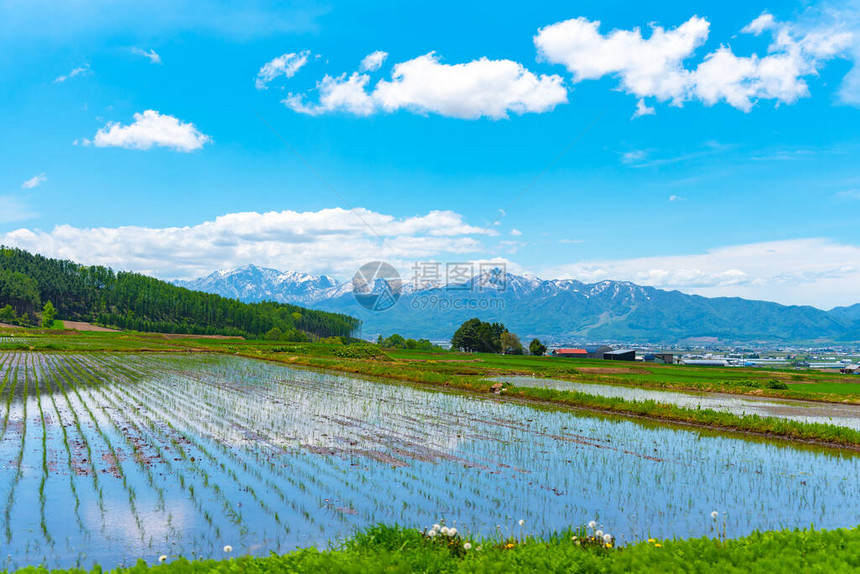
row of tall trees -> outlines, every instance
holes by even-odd
[[[26,316],[33,317],[41,305],[41,297],[37,283],[31,278],[23,273],[17,271],[0,268],[0,303],[0,307],[10,307],[4,310],[3,317],[8,321]]]
[[[118,272],[104,266],[84,266],[68,261],[48,258],[21,250],[0,247],[0,308],[10,304],[17,314],[28,313],[32,316],[39,309],[41,301],[51,301],[58,318],[92,321],[127,329],[162,332],[261,336],[275,328],[283,333],[301,331],[313,337],[350,336],[360,327],[360,320],[347,315],[306,309],[295,305],[267,302],[249,304],[212,294],[188,290],[157,279],[136,273]]]

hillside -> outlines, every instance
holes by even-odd
[[[717,338],[724,341],[860,341],[860,305],[826,311],[809,306],[787,306],[771,302],[722,297],[710,298],[642,286],[627,282],[607,281],[591,284],[567,279],[545,280],[536,277],[506,274],[496,270],[475,278],[462,291],[439,288],[413,291],[408,283],[397,305],[387,311],[375,313],[366,311],[353,299],[351,283],[339,283],[329,277],[259,268],[252,265],[218,272],[183,285],[249,301],[274,300],[284,302],[301,302],[317,309],[350,314],[363,320],[362,337],[396,332],[406,336],[448,339],[456,325],[473,316],[489,321],[500,321],[523,337],[537,336],[551,341],[618,340],[636,342],[669,342],[697,338]]]
[[[119,272],[100,266],[83,266],[67,260],[50,259],[21,250],[0,247],[0,309],[7,307],[5,320],[32,324],[36,315],[49,300],[57,310],[59,319],[80,320],[142,331],[181,333],[260,336],[275,328],[289,338],[300,340],[308,337],[349,336],[360,326],[358,319],[343,314],[312,310],[294,305],[271,302],[247,303],[215,294],[194,291],[137,273]]]

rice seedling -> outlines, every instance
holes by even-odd
[[[714,535],[723,542],[763,529],[817,524],[828,528],[856,523],[859,459],[849,453],[798,448],[549,408],[540,408],[259,362],[237,357],[187,355],[0,352],[0,403],[7,404],[0,440],[0,455],[12,461],[16,473],[5,490],[7,545],[21,562],[61,566],[122,563],[132,556],[184,555],[222,557],[226,545],[237,555],[283,551],[296,546],[323,545],[377,523],[400,523],[417,529],[451,518],[445,539],[468,559],[482,543],[485,549],[514,538],[517,552],[541,535],[594,519],[599,527],[588,532],[604,550],[653,538]],[[31,487],[40,512],[30,518],[19,512]],[[62,492],[69,497],[68,510],[54,509],[50,502]],[[70,480],[56,480],[54,474],[66,472]],[[719,522],[710,516],[719,508]]]

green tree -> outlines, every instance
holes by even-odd
[[[283,332],[277,327],[274,327],[267,331],[264,336],[266,340],[277,341],[281,339]]]
[[[41,316],[42,327],[47,328],[52,327],[57,314],[57,312],[53,305],[51,301],[45,302],[42,312],[42,318]]]
[[[11,305],[7,304],[0,311],[0,322],[13,323],[17,321],[17,315],[14,309]]]
[[[416,349],[424,351],[430,351],[435,350],[439,347],[435,346],[430,340],[424,338],[418,339]]]
[[[502,351],[501,336],[507,329],[500,323],[493,323],[483,322],[476,318],[465,321],[457,330],[451,340],[452,347],[466,352],[474,352],[497,353]]]
[[[529,345],[529,351],[531,355],[542,356],[546,353],[547,347],[540,342],[538,338],[534,338]]]
[[[378,344],[385,348],[407,348],[407,341],[404,337],[396,333],[384,339],[378,340]]]
[[[523,354],[523,346],[518,336],[506,330],[500,335],[500,341],[502,352],[505,354],[510,354],[519,355]]]

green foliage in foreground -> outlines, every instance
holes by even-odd
[[[322,552],[315,549],[298,550],[286,555],[261,558],[243,557],[219,561],[209,560],[191,562],[183,558],[169,557],[164,565],[148,566],[141,561],[136,566],[114,572],[154,572],[177,573],[229,572],[267,573],[282,572],[299,573],[334,572],[353,573],[376,572],[402,573],[421,572],[654,572],[763,572],[856,572],[860,566],[860,528],[825,531],[769,531],[726,542],[708,538],[673,541],[644,542],[621,548],[583,547],[572,541],[567,533],[540,539],[489,541],[471,540],[471,550],[464,552],[428,539],[419,531],[379,525],[359,534],[337,550]],[[38,573],[49,572],[45,569],[29,568],[18,572]],[[75,573],[86,572],[81,570],[68,570]]]

